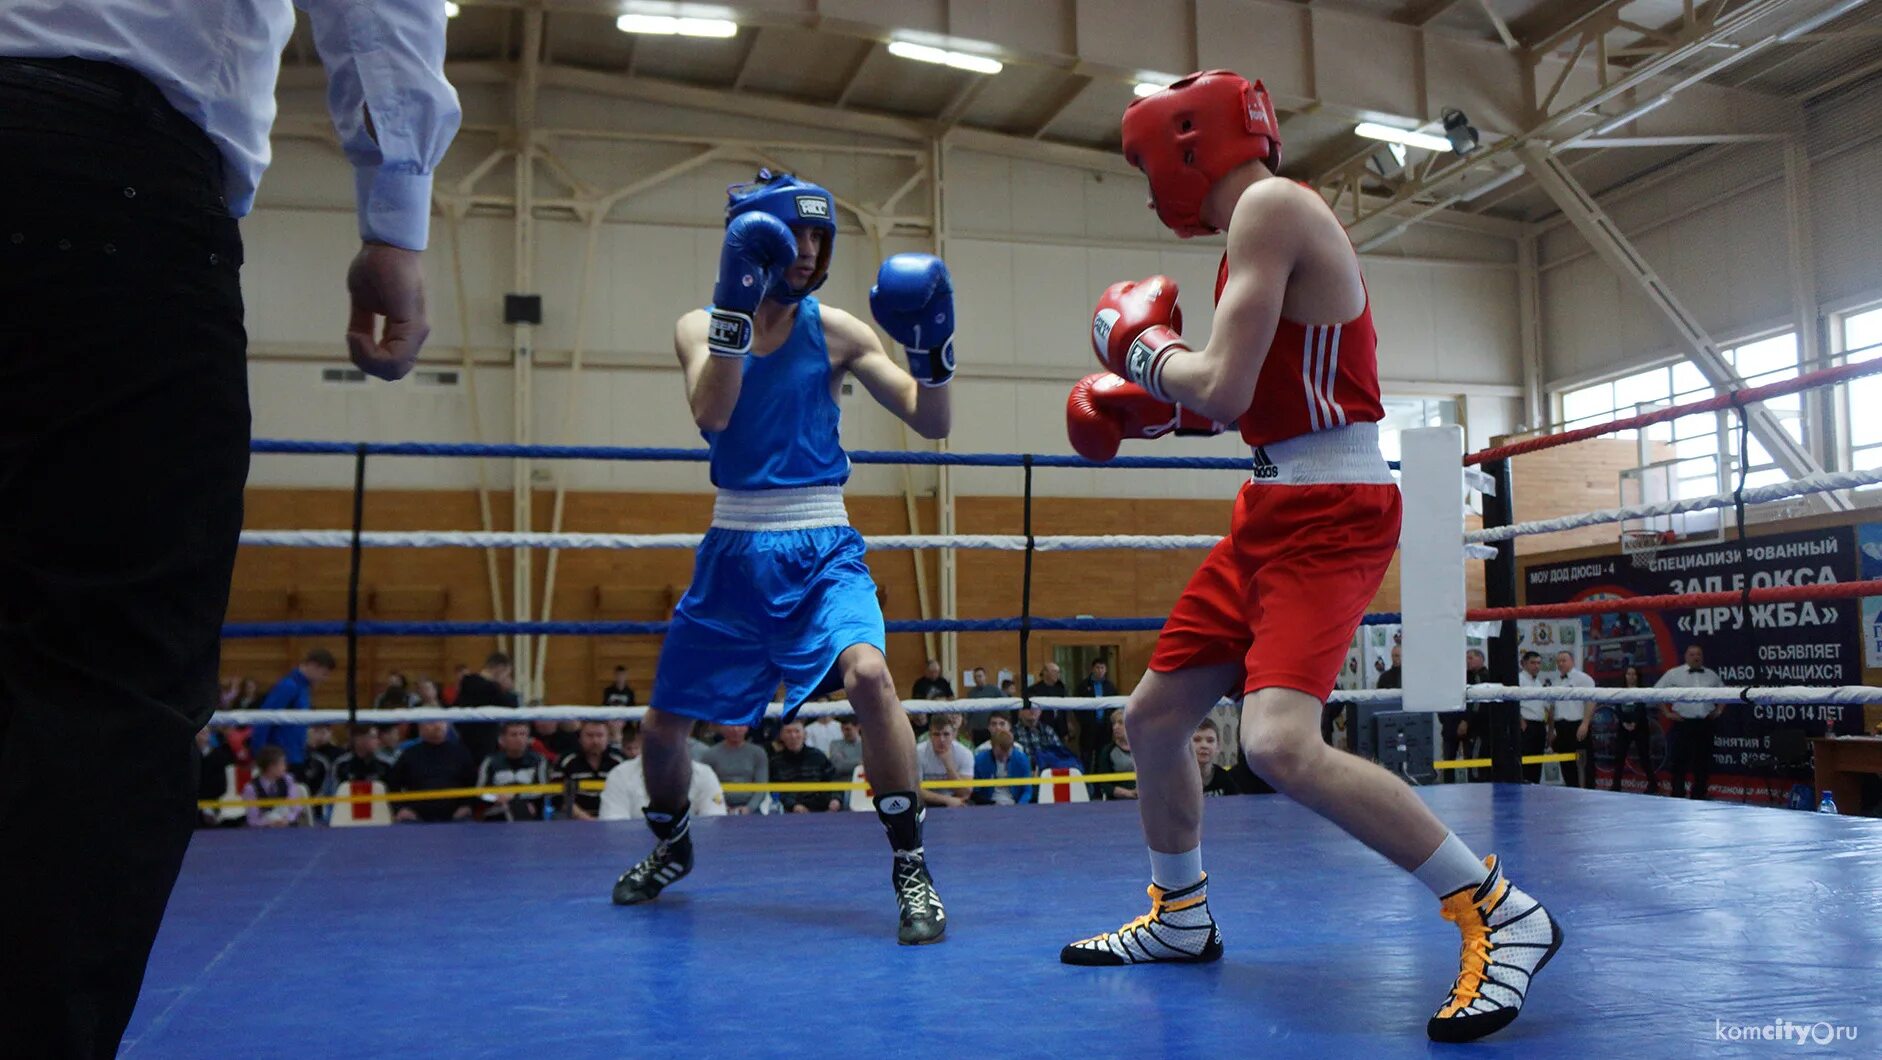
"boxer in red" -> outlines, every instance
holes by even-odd
[[[1505,1027],[1520,1012],[1533,976],[1560,948],[1563,931],[1540,904],[1510,883],[1495,856],[1479,860],[1403,782],[1372,762],[1330,747],[1320,737],[1320,717],[1358,623],[1381,582],[1399,540],[1400,496],[1378,447],[1379,396],[1375,330],[1357,256],[1334,214],[1311,188],[1274,177],[1280,149],[1272,103],[1262,86],[1221,70],[1190,76],[1129,106],[1123,120],[1123,153],[1148,176],[1152,209],[1181,237],[1226,230],[1227,248],[1217,277],[1215,323],[1206,345],[1191,347],[1183,338],[1176,283],[1163,276],[1109,287],[1093,315],[1093,346],[1109,371],[1080,381],[1068,401],[1068,433],[1081,455],[1108,460],[1122,438],[1237,427],[1253,451],[1251,480],[1239,491],[1230,531],[1193,575],[1160,634],[1148,673],[1130,697],[1125,716],[1138,775],[1139,806],[1152,866],[1151,911],[1117,929],[1064,947],[1063,962],[1086,965],[1213,961],[1224,945],[1209,909],[1200,846],[1203,796],[1189,741],[1200,720],[1225,691],[1243,695],[1241,741],[1249,766],[1279,790],[1323,816],[1427,885],[1463,936],[1460,972],[1426,1029],[1434,1041],[1469,1041]]]

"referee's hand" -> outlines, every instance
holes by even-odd
[[[352,308],[345,337],[351,362],[369,375],[385,380],[398,380],[410,372],[429,333],[420,253],[384,244],[365,243],[351,263],[346,278]]]

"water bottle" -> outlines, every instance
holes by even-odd
[[[1816,812],[1834,815],[1840,813],[1831,792],[1826,789],[1822,794]]]

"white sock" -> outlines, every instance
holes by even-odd
[[[1200,844],[1186,852],[1178,853],[1165,853],[1150,849],[1153,884],[1167,891],[1178,890],[1200,881],[1203,877]]]
[[[1413,872],[1416,878],[1441,899],[1460,890],[1479,886],[1488,877],[1488,870],[1482,861],[1453,833],[1447,833],[1446,838],[1424,863]]]

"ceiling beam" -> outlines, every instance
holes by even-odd
[[[1419,5],[1394,20],[1408,25],[1422,27],[1428,25],[1461,1],[1459,0],[1424,0]]]
[[[851,96],[860,82],[861,77],[874,58],[883,50],[881,43],[872,41],[865,49],[844,78],[841,88],[831,105],[838,108],[846,107]]]
[[[1042,120],[1038,122],[1030,136],[1034,139],[1041,139],[1059,119],[1083,94],[1094,80],[1091,76],[1074,74],[1070,76],[1064,86],[1048,103]]]
[[[798,102],[749,91],[739,93],[648,78],[630,77],[563,66],[553,66],[542,69],[543,85],[613,97],[713,111],[901,141],[927,141],[939,130],[930,122]]]
[[[937,125],[944,129],[952,128],[957,125],[980,93],[990,82],[990,78],[979,75],[969,75],[969,80],[963,85],[935,119]]]
[[[758,26],[752,29],[731,87],[735,91],[741,91],[745,88],[749,76],[753,68],[753,58],[759,46],[764,27]]]

